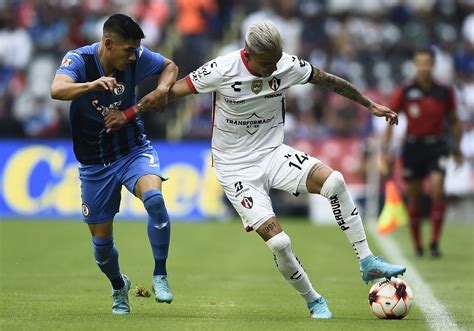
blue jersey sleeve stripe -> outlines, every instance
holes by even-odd
[[[77,82],[78,80],[78,78],[76,74],[70,71],[66,71],[64,70],[58,69],[56,73],[59,74],[63,74],[68,76],[72,78],[74,82]]]

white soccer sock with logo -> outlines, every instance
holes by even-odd
[[[341,173],[337,171],[333,171],[328,177],[321,188],[321,195],[326,197],[329,201],[337,223],[344,232],[351,243],[356,254],[360,260],[372,254],[367,241],[365,232],[361,218],[349,192],[347,186]]]
[[[291,247],[291,240],[285,232],[282,232],[269,239],[266,243],[273,253],[277,268],[284,277],[309,304],[322,296],[315,291],[305,271],[293,253]]]

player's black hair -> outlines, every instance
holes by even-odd
[[[426,47],[422,47],[424,48],[419,48],[414,51],[413,56],[414,57],[419,54],[426,54],[430,55],[430,56],[434,62],[435,58],[435,53],[432,48]]]
[[[109,17],[105,22],[103,26],[103,33],[114,33],[118,35],[127,40],[137,40],[145,38],[143,31],[137,22],[136,22],[130,17],[126,15],[122,14],[116,14]]]

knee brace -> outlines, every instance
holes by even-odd
[[[288,235],[284,232],[283,231],[266,241],[267,246],[269,247],[274,254],[285,249],[290,246],[291,246],[291,240]]]
[[[323,184],[320,194],[325,197],[329,199],[330,198],[336,194],[341,186],[345,185],[345,181],[343,175],[338,171],[333,171],[327,178]]]

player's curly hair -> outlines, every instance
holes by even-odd
[[[252,25],[248,28],[245,39],[245,46],[248,51],[252,54],[274,54],[282,51],[282,41],[281,36],[278,30],[274,24],[270,21],[264,21]]]
[[[136,22],[130,17],[126,15],[122,14],[114,14],[108,18],[105,22],[103,26],[103,33],[114,33],[125,39],[130,40],[137,40],[145,38],[143,31],[137,22]]]

